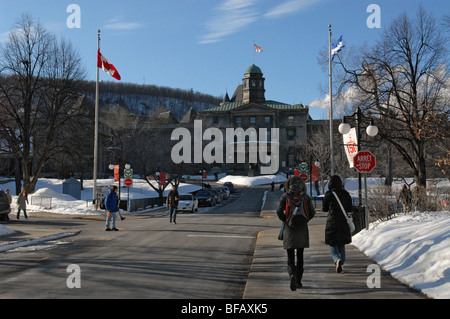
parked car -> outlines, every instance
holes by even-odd
[[[184,195],[179,195],[179,201],[177,211],[188,211],[192,213],[199,210],[198,209],[198,200],[194,195],[190,194],[182,194]]]
[[[11,211],[7,195],[6,194],[3,190],[0,190],[0,220],[5,221],[3,220],[7,220],[7,216]]]
[[[229,188],[229,189],[231,193],[235,193],[236,192],[236,188],[234,186],[232,182],[225,182],[223,185]]]
[[[198,201],[198,205],[201,206],[215,206],[216,204],[216,198],[212,192],[210,190],[206,189],[203,189],[199,191],[195,195]]]
[[[228,199],[230,195],[230,189],[229,191],[228,187],[224,186],[220,186],[222,187],[218,187],[222,190],[223,194],[223,198],[225,199]]]
[[[217,203],[219,203],[223,201],[223,195],[221,190],[217,188],[215,188],[211,190],[215,196],[217,200]]]

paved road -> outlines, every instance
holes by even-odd
[[[28,227],[35,232],[82,231],[79,235],[62,240],[66,243],[47,249],[19,251],[2,253],[0,261],[0,298],[185,298],[242,298],[248,273],[250,269],[256,238],[265,220],[257,218],[264,190],[260,188],[240,189],[239,195],[213,208],[201,208],[197,214],[178,214],[177,225],[169,224],[167,216],[157,218],[146,216],[127,216],[125,221],[116,223],[120,232],[104,232],[104,221],[72,219],[53,219],[31,218],[26,221],[12,222],[9,226],[19,228],[26,232]],[[80,267],[81,289],[71,289],[67,288],[67,279],[72,273],[67,272],[67,267],[74,264]]]

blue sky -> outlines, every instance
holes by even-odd
[[[438,18],[443,14],[450,14],[450,2],[446,0],[429,0],[425,1],[407,0],[243,0],[107,0],[14,0],[0,0],[0,41],[4,41],[16,18],[23,13],[29,13],[56,34],[70,40],[79,51],[83,59],[89,80],[95,80],[96,64],[97,30],[102,30],[101,52],[118,68],[124,82],[189,89],[216,96],[224,95],[227,90],[230,96],[242,81],[245,71],[253,62],[253,42],[262,47],[265,52],[255,53],[255,64],[261,68],[264,74],[267,99],[288,103],[302,103],[306,105],[320,105],[325,96],[323,89],[328,87],[328,75],[317,62],[320,50],[328,46],[328,24],[332,25],[334,42],[342,35],[347,47],[373,43],[394,18],[405,12],[411,16],[415,15],[420,4]],[[68,28],[66,21],[70,14],[66,8],[71,4],[77,4],[81,10],[81,28]],[[380,7],[381,28],[369,28],[366,22],[371,13],[366,11],[370,4],[376,4]],[[311,107],[310,114],[315,119],[327,118],[327,108]],[[106,81],[115,80],[101,71],[100,79]]]

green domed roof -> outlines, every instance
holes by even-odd
[[[261,69],[257,66],[253,64],[252,66],[248,67],[245,73],[245,74],[250,73],[257,73],[262,74],[262,73]]]

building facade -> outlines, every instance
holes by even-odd
[[[231,98],[226,92],[223,102],[219,106],[199,112],[199,117],[203,122],[203,127],[213,127],[218,128],[224,132],[224,137],[227,128],[232,128],[236,131],[240,127],[247,133],[242,139],[237,132],[233,141],[236,146],[235,151],[235,160],[239,155],[238,144],[242,143],[246,144],[245,155],[245,163],[222,163],[222,169],[231,172],[235,171],[239,172],[248,171],[250,175],[262,173],[260,168],[274,164],[269,161],[277,161],[278,171],[285,171],[295,165],[295,155],[302,141],[306,141],[308,132],[307,126],[310,119],[308,107],[301,104],[287,104],[282,102],[265,99],[265,79],[261,70],[257,65],[251,65],[245,72],[244,77]],[[260,135],[266,133],[265,140],[270,141],[267,152],[268,158],[259,158],[255,161],[251,156],[252,145],[259,148],[261,144],[256,145],[252,144],[255,132]],[[278,144],[278,154],[272,153],[274,144]],[[264,137],[258,136],[259,141],[264,140]]]

